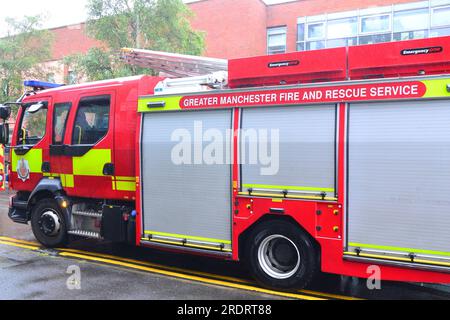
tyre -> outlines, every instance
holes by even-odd
[[[32,230],[37,240],[45,246],[50,248],[63,246],[66,245],[68,237],[67,234],[67,226],[64,215],[56,201],[51,199],[44,199],[37,203],[32,210],[31,221]]]
[[[314,244],[307,234],[291,223],[282,221],[267,221],[257,226],[249,235],[245,255],[248,266],[255,279],[263,286],[275,289],[299,289],[303,288],[309,284],[317,272],[319,267],[317,250]]]

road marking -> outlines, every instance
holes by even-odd
[[[98,259],[117,262],[117,264],[124,263],[128,265],[133,265],[137,267],[151,268],[163,272],[171,272],[187,276],[192,276],[207,280],[226,282],[230,285],[242,285],[256,288],[255,283],[247,280],[233,277],[192,270],[162,265],[154,263],[127,258],[120,257],[102,253],[82,251],[84,250],[65,248],[58,248],[57,250],[60,256],[65,256],[70,254],[79,256],[88,257],[92,260]],[[15,246],[33,250],[40,250],[40,243],[1,236],[0,237],[0,243],[2,244]],[[349,300],[364,300],[357,298],[335,294],[331,294],[308,290],[298,290],[299,293],[308,295],[310,299],[319,297],[330,299]],[[281,292],[270,290],[274,292],[285,293]]]
[[[211,278],[249,285],[255,285],[255,283],[248,280],[234,277],[221,275],[198,271],[167,266],[153,263],[145,261],[137,260],[104,254],[93,252],[89,252],[73,249],[67,249],[58,249],[67,252],[83,254],[86,254],[94,257],[98,257],[132,263],[166,270],[184,273]],[[324,293],[310,290],[300,290],[297,292],[301,293],[330,299],[349,300],[365,300],[363,299],[341,295]]]
[[[26,244],[13,243],[1,240],[0,239],[0,244],[2,244],[17,247],[31,250],[35,251],[40,249],[41,248],[37,246],[25,245]]]
[[[257,292],[271,295],[304,300],[326,300],[326,299],[292,293],[282,292],[265,289],[249,285],[237,284],[220,280],[215,280],[171,271],[167,271],[145,266],[122,262],[115,260],[103,258],[99,258],[87,255],[65,252],[61,252],[59,256],[66,257],[72,257],[87,260],[121,266],[129,268],[178,278],[188,280],[227,287],[240,289],[248,291]]]
[[[36,241],[30,241],[18,239],[2,236],[0,236],[0,241],[5,241],[17,243],[28,245],[37,246],[42,246]]]

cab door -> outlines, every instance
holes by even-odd
[[[28,100],[20,107],[18,118],[11,146],[12,150],[11,155],[11,175],[10,179],[11,185],[15,190],[32,192],[43,176],[43,164],[48,161],[49,153],[50,130],[49,112],[52,102],[51,97],[40,97]]]
[[[114,120],[113,116],[115,103],[115,90],[100,90],[79,94],[75,107],[72,106],[64,136],[64,145],[61,152],[64,158],[61,162],[64,174],[61,178],[65,179],[66,191],[70,196],[105,199],[103,198],[114,198],[112,178],[114,174],[113,152],[114,144]]]
[[[70,113],[73,108],[72,100],[66,99],[60,102],[55,102],[51,111],[51,115],[52,119],[51,123],[50,150],[49,162],[43,164],[44,176],[50,176],[60,178],[63,188],[70,188],[74,186],[71,182],[72,167],[70,159],[64,156],[64,152],[65,144],[64,145],[65,137],[69,125],[68,122]]]

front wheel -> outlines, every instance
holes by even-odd
[[[269,221],[259,225],[250,233],[246,253],[246,257],[250,270],[258,282],[264,286],[276,289],[298,289],[303,288],[309,284],[318,270],[317,250],[310,238],[302,231],[297,227],[291,223],[282,221]]]
[[[32,211],[31,222],[32,229],[35,236],[38,241],[45,246],[50,248],[64,246],[67,242],[67,231],[65,218],[63,213],[55,200],[49,199],[45,199],[38,202],[34,207]]]

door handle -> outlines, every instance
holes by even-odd
[[[41,171],[44,173],[50,173],[51,169],[51,166],[49,162],[43,162],[41,167]]]
[[[104,166],[103,171],[103,175],[108,176],[114,176],[115,172],[115,169],[114,164],[110,163],[106,163]]]

